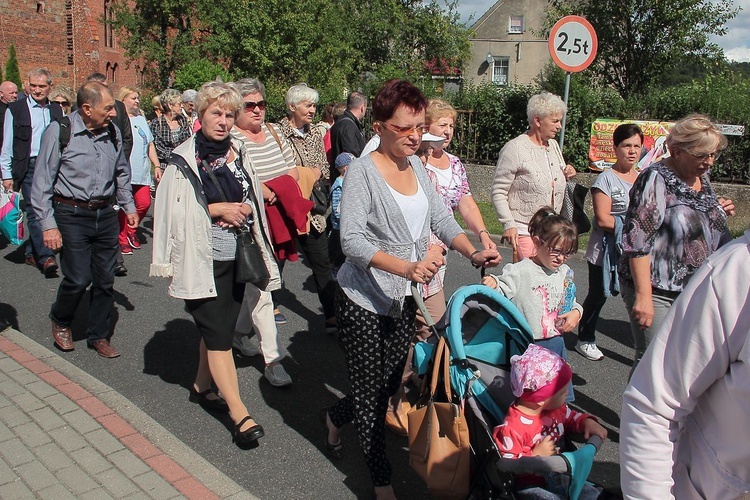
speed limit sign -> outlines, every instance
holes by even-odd
[[[593,26],[583,17],[570,15],[561,18],[553,27],[550,33],[548,43],[550,55],[559,68],[571,73],[583,71],[593,62],[597,51],[597,37]]]

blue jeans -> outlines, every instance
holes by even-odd
[[[54,252],[45,246],[43,242],[43,236],[41,226],[32,207],[31,198],[31,192],[34,173],[35,169],[36,157],[32,157],[21,184],[21,193],[23,198],[27,221],[27,226],[29,234],[25,247],[25,253],[26,257],[34,257],[39,264],[43,263],[48,259],[54,256]]]
[[[110,206],[97,210],[92,210],[53,202],[56,222],[62,236],[61,267],[63,278],[59,287],[56,300],[51,309],[50,318],[58,324],[68,327],[72,324],[77,307],[88,286],[91,285],[89,315],[87,334],[89,343],[95,340],[108,338],[110,334],[111,313],[114,301],[113,295],[114,271],[116,256],[119,251],[118,242],[119,225],[116,211]]]

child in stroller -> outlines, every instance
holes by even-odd
[[[526,456],[550,456],[558,454],[557,444],[565,432],[582,433],[587,440],[593,434],[604,440],[608,432],[591,415],[579,413],[569,408],[565,403],[565,397],[572,374],[570,366],[558,355],[538,345],[531,344],[523,355],[511,357],[511,388],[517,399],[508,411],[504,422],[493,430],[493,438],[503,458],[515,459]],[[566,498],[570,477],[562,474],[550,473],[544,477],[528,474],[516,475],[517,498],[550,499]],[[579,497],[584,500],[596,499],[600,492],[592,486],[585,484]]]

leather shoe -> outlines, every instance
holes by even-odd
[[[405,414],[395,413],[396,412],[387,411],[385,418],[385,423],[387,428],[396,434],[402,436],[408,436],[408,420]]]
[[[127,275],[127,271],[126,267],[122,264],[117,264],[115,267],[114,272],[115,276],[119,277],[123,277]]]
[[[52,332],[54,343],[60,350],[65,351],[70,351],[74,350],[74,344],[72,338],[72,333],[69,327],[65,327],[60,325],[53,321],[52,324]]]
[[[59,267],[54,257],[50,257],[43,262],[42,266],[42,270],[43,274],[47,277],[53,277],[56,273]]]
[[[120,356],[120,353],[110,344],[108,340],[104,339],[100,339],[90,342],[88,345],[89,348],[96,350],[99,355],[106,358],[115,358]]]
[[[25,257],[25,264],[33,267],[38,268],[38,264],[36,260],[33,256],[30,255]]]
[[[247,447],[254,444],[259,439],[264,436],[264,429],[259,423],[243,431],[239,431],[246,421],[253,419],[249,414],[236,425],[235,430],[234,440],[237,445],[241,447]]]
[[[211,394],[215,394],[213,390],[210,388],[202,392],[198,392],[193,386],[190,392],[189,401],[201,405],[205,410],[218,413],[228,413],[229,409],[228,405],[224,399],[217,395],[217,398],[207,398]]]

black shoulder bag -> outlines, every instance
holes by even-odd
[[[250,283],[263,291],[268,284],[270,279],[270,274],[266,266],[260,247],[256,241],[251,227],[236,231],[235,282]],[[252,189],[252,180],[240,163],[237,164],[251,185],[247,195],[253,203],[253,208],[256,218],[260,217],[259,208]],[[207,161],[203,159],[202,164],[221,196],[224,202],[228,202],[225,194]],[[256,222],[252,221],[246,226],[252,226]]]

